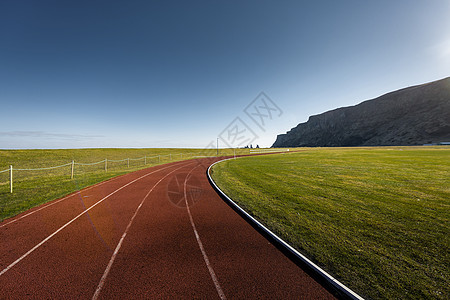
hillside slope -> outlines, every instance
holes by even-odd
[[[410,87],[392,92],[371,100],[365,101],[355,106],[340,108],[310,117],[308,121],[300,124],[286,133],[278,135],[276,140],[272,147],[331,146],[364,146],[387,145],[420,145],[428,143],[450,142],[450,77],[444,79],[421,85]]]

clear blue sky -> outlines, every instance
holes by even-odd
[[[0,8],[0,149],[21,148],[140,147],[204,147],[219,136],[237,116],[259,137],[253,143],[270,147],[277,135],[307,120],[308,116],[343,106],[353,105],[393,90],[450,76],[450,1],[441,0],[313,1],[205,1],[91,1],[1,0]],[[268,119],[263,128],[257,126],[243,110],[263,91],[283,111]]]

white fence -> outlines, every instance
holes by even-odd
[[[72,161],[61,165],[55,166],[36,168],[14,168],[12,164],[8,169],[2,170],[1,169],[0,174],[3,179],[0,180],[0,185],[6,185],[9,180],[10,193],[13,193],[14,181],[19,182],[24,178],[29,179],[33,177],[41,177],[46,176],[50,177],[55,176],[70,176],[72,180],[77,174],[83,174],[101,171],[107,172],[111,169],[117,168],[117,164],[124,163],[129,169],[131,162],[142,161],[144,166],[150,162],[159,163],[164,159],[170,161],[175,159],[180,160],[188,158],[196,158],[216,156],[216,149],[202,149],[201,151],[193,153],[170,153],[162,155],[145,156],[138,158],[128,158],[116,160],[106,158],[103,160],[97,162],[87,163]],[[242,153],[244,150],[248,154],[289,151],[289,149],[238,149],[229,148],[220,150],[223,151],[229,155],[236,155],[237,150]],[[48,171],[50,170],[57,170],[51,174],[48,173],[41,175],[40,171]],[[94,170],[89,167],[99,165],[99,168]],[[124,169],[124,165],[119,168]],[[33,172],[38,172],[38,176]],[[9,174],[1,174],[9,172]],[[206,153],[210,150],[211,153]],[[67,170],[62,169],[67,167]]]
[[[73,161],[68,163],[56,166],[47,167],[39,168],[15,168],[11,164],[9,169],[4,170],[0,171],[0,174],[4,173],[9,172],[9,179],[10,193],[13,193],[14,180],[14,176],[16,172],[30,171],[40,171],[53,170],[70,166],[70,175],[73,180],[75,172],[77,166],[91,166],[103,164],[104,166],[104,171],[108,173],[108,164],[115,163],[126,162],[128,169],[130,166],[130,161],[143,161],[143,166],[147,165],[148,161],[157,159],[157,163],[160,163],[163,158],[166,157],[170,160],[177,158],[181,159],[186,158],[193,155],[193,153],[168,153],[170,154],[151,156],[146,156],[138,158],[129,158],[118,160],[109,159],[105,158],[105,159],[97,162],[89,163],[82,163]]]

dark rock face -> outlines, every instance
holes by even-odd
[[[276,140],[272,147],[300,147],[304,146],[311,147],[397,145],[420,145],[429,143],[450,142],[450,77],[426,84],[411,87],[392,92],[371,100],[365,101],[355,106],[340,108],[310,117],[306,123],[301,123],[285,134],[278,135]]]

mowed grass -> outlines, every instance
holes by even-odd
[[[449,235],[450,199],[450,147],[415,147],[375,148],[308,149],[295,153],[240,158],[220,163],[213,167],[213,178],[223,191],[269,228],[353,290],[369,299],[449,299],[450,273]]]
[[[114,177],[134,171],[160,164],[187,159],[194,159],[198,156],[213,156],[217,154],[215,149],[206,150],[202,149],[167,149],[156,148],[152,149],[75,149],[53,150],[0,150],[0,171],[7,170],[13,164],[13,193],[10,192],[9,172],[0,173],[0,221],[18,214],[40,204],[59,198],[83,188]],[[78,163],[95,163],[106,159],[111,160],[121,160],[130,158],[129,166],[127,161],[116,162],[108,161],[106,172],[104,163],[87,166],[75,165],[73,179],[71,179],[71,166],[48,170],[24,171],[14,171],[14,169],[29,169],[44,168],[62,165],[69,163],[73,160]],[[230,149],[219,149],[219,155],[233,155],[236,150]],[[249,154],[249,149],[237,149],[235,154]],[[147,165],[144,159],[136,160],[147,156]]]

